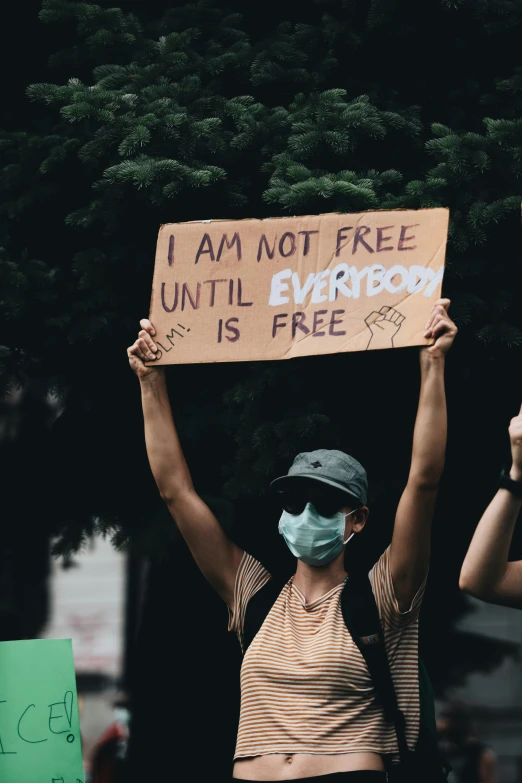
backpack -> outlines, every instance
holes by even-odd
[[[406,739],[404,715],[399,708],[386,652],[379,614],[368,574],[354,574],[346,582],[341,595],[341,609],[346,626],[366,662],[376,693],[376,697],[383,708],[385,719],[394,725],[398,743],[400,762],[393,762],[391,757],[383,756],[389,783],[445,783],[451,769],[439,751],[437,737],[433,691],[425,668],[419,658],[420,727],[418,740],[414,751],[409,750]],[[254,595],[247,605],[244,625],[243,654],[247,650],[279,595],[288,580],[272,576],[268,583]]]

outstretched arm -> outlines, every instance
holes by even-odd
[[[400,501],[395,520],[390,554],[393,583],[400,611],[408,610],[428,571],[431,545],[431,525],[439,483],[444,465],[447,434],[447,421],[444,376],[445,355],[451,346],[458,330],[448,315],[449,300],[443,299],[435,303],[425,336],[436,338],[433,346],[420,350],[421,380],[420,397],[414,432],[411,465],[407,484]]]
[[[159,367],[147,366],[144,362],[153,360],[156,349],[153,339],[154,329],[148,320],[142,320],[138,339],[128,350],[129,362],[140,380],[147,452],[152,472],[161,495],[185,540],[200,570],[228,605],[232,607],[236,572],[243,553],[226,535],[212,512],[195,491],[174,424],[163,369]]]
[[[522,507],[522,498],[517,497],[506,489],[500,489],[482,516],[463,564],[460,577],[460,585],[461,589],[480,599],[505,605],[522,608],[522,561],[508,562],[509,551],[516,522]],[[522,407],[519,415],[511,420],[509,431],[512,455],[512,467],[509,475],[512,480],[522,483]]]

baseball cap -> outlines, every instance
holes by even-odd
[[[367,502],[368,483],[366,471],[358,461],[349,455],[337,450],[318,449],[314,451],[301,453],[296,456],[287,474],[278,478],[271,482],[271,488],[276,491],[288,489],[302,478],[313,479],[341,490],[353,496],[365,506]]]

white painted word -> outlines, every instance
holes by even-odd
[[[302,285],[298,272],[294,272],[289,268],[273,274],[268,305],[277,306],[289,303],[291,298],[283,292],[290,292],[290,284],[283,281],[291,279],[293,291],[293,303],[302,304],[311,292],[311,302],[317,304],[327,301],[333,302],[337,300],[339,294],[347,298],[359,299],[361,295],[371,297],[384,291],[395,294],[405,290],[410,294],[416,294],[422,291],[425,297],[430,297],[443,278],[444,266],[437,270],[417,265],[405,266],[398,264],[392,266],[388,269],[380,263],[365,267],[361,271],[345,262],[337,265],[333,268],[316,273],[310,272]]]

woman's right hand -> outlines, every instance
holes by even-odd
[[[149,319],[144,319],[140,321],[141,329],[134,344],[127,349],[129,364],[140,380],[146,377],[161,371],[162,367],[147,366],[144,362],[153,361],[157,358],[158,349],[152,338],[155,334],[155,330]]]

